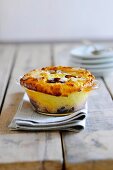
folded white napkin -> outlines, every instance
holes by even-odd
[[[67,115],[61,116],[50,116],[35,112],[32,108],[27,95],[25,94],[22,101],[21,102],[19,106],[16,114],[10,124],[9,127],[11,130],[29,130],[33,131],[58,130],[64,130],[75,131],[79,131],[85,128],[85,120],[87,113],[87,103],[84,108],[85,109],[80,110],[76,112],[73,112]]]

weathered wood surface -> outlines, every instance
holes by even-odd
[[[58,132],[36,133],[27,133],[23,132],[23,133],[15,131],[9,131],[8,126],[17,110],[19,104],[21,100],[23,95],[23,91],[21,87],[20,86],[16,84],[16,79],[17,79],[22,75],[28,71],[34,68],[50,65],[51,63],[50,45],[25,45],[23,46],[19,46],[16,61],[14,67],[9,84],[6,96],[1,114],[0,121],[0,134],[1,132],[0,139],[0,170],[5,170],[5,169],[9,170],[16,169],[20,170],[27,169],[32,170],[39,169],[58,170],[62,169],[62,163],[63,159],[62,154],[62,149],[60,135]]]
[[[22,75],[33,68],[42,67],[53,64],[60,65],[70,65],[69,49],[77,46],[79,44],[75,44],[64,44],[54,45],[53,49],[48,45],[29,45],[18,45],[14,49],[14,46],[10,47],[4,52],[3,56],[7,56],[7,54],[10,54],[11,58],[10,62],[5,63],[5,59],[2,59],[3,65],[0,61],[0,64],[2,71],[5,67],[4,64],[6,64],[6,70],[7,76],[5,77],[5,81],[1,83],[2,93],[0,100],[2,102],[4,94],[7,84],[9,78],[9,82],[7,91],[2,110],[0,118],[0,170],[13,170],[11,169],[24,170],[26,169],[31,170],[43,169],[52,170],[50,169],[57,170],[61,169],[70,170],[107,170],[113,170],[113,147],[112,143],[113,139],[113,102],[111,96],[113,97],[112,76],[107,76],[102,79],[98,79],[100,83],[100,87],[96,90],[91,93],[88,101],[88,109],[89,111],[86,123],[86,127],[85,130],[79,133],[69,132],[62,133],[60,137],[60,132],[36,132],[32,133],[15,131],[9,131],[8,126],[13,117],[17,110],[19,104],[23,96],[23,91],[21,87],[16,84],[16,80]],[[16,58],[14,56],[16,50]],[[16,59],[14,63],[13,57]],[[51,56],[54,56],[53,61]],[[12,72],[10,77],[10,71]],[[4,82],[4,88],[2,86]],[[2,45],[2,50],[4,47]],[[12,70],[12,65],[14,67]]]
[[[0,45],[0,110],[2,109],[1,107],[4,96],[6,89],[9,78],[11,72],[11,68],[12,70],[14,59],[13,61],[14,56],[16,53],[16,49],[14,45]]]
[[[86,127],[85,130],[77,134],[73,133],[62,133],[63,147],[64,151],[65,169],[68,170],[76,170],[74,169],[80,170],[84,169],[85,170],[112,170],[113,168],[113,146],[111,141],[113,141],[113,102],[111,96],[104,83],[102,79],[98,79],[100,83],[100,87],[92,93],[90,94],[88,102],[88,109],[89,111],[86,123]],[[70,65],[69,60],[70,60],[69,53],[65,55],[65,49],[70,49],[75,45],[70,45],[70,47],[66,44],[67,45],[63,44],[63,46],[58,45],[54,47],[54,58],[55,64],[64,65]],[[113,92],[113,88],[111,84],[112,80],[105,78],[106,81],[110,91]]]
[[[108,89],[113,99],[113,73],[110,73],[110,74],[103,77],[103,78]]]
[[[36,170],[40,169],[41,170],[45,169],[50,170],[61,170],[62,168],[62,155],[61,144],[59,140],[60,137],[58,133],[43,133],[39,132],[41,133],[28,133],[12,134],[0,135],[0,170],[10,170],[14,169],[21,170],[27,170],[25,169],[32,170]]]

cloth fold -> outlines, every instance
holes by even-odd
[[[54,130],[64,130],[73,131],[77,131],[77,132],[84,129],[85,127],[85,121],[87,114],[87,104],[85,105],[83,109],[76,112],[73,112],[67,115],[59,116],[53,116],[40,113],[35,112],[32,108],[27,95],[25,94],[23,97],[23,99],[20,104],[18,108],[17,112],[10,124],[9,127],[12,130],[22,130],[37,131]]]

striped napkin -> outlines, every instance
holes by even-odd
[[[85,121],[87,114],[87,104],[85,105],[83,109],[76,112],[73,112],[67,115],[61,116],[54,116],[38,113],[33,110],[30,103],[27,95],[25,94],[23,97],[23,99],[20,104],[18,108],[17,112],[10,124],[9,127],[12,130],[20,130],[37,131],[41,131],[58,130],[62,130],[75,131],[77,132],[84,129],[85,127]]]

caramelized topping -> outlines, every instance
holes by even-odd
[[[95,77],[87,70],[79,68],[66,67],[60,66],[55,67],[49,66],[51,67],[47,67],[40,69],[36,69],[31,71],[23,76],[24,77],[20,79],[20,84],[25,87],[29,89],[41,92],[48,94],[59,96],[61,95],[64,96],[68,96],[70,93],[83,91],[85,91],[83,92],[92,90],[95,85],[94,83]]]

